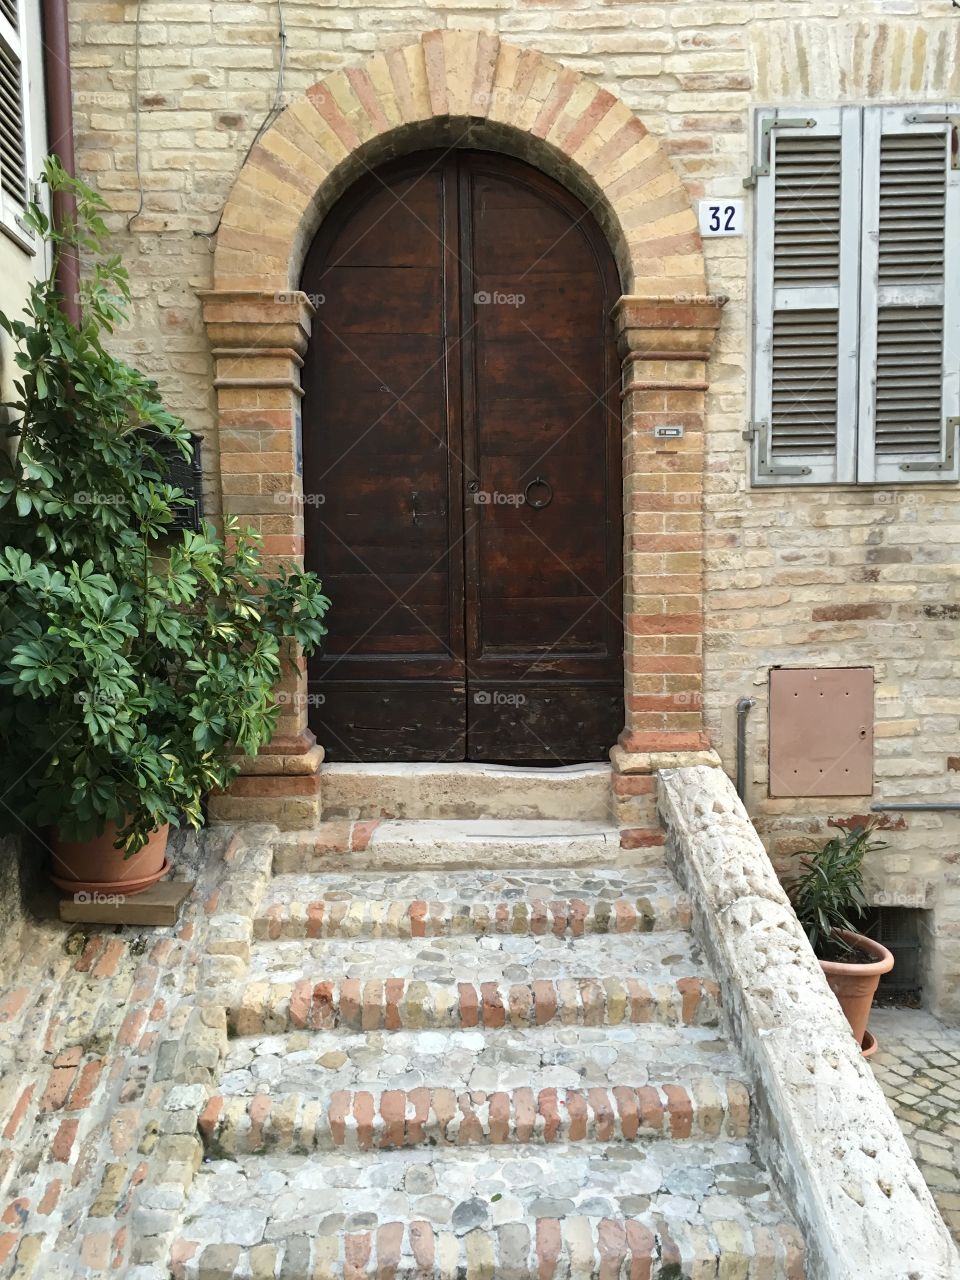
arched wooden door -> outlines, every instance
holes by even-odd
[[[360,180],[328,216],[307,257],[301,285],[318,306],[303,374],[303,468],[307,566],[320,572],[333,601],[328,642],[309,670],[310,721],[330,760],[474,760],[555,763],[604,759],[623,725],[622,540],[620,375],[609,315],[620,289],[611,252],[588,210],[566,190],[530,166],[487,152],[456,151],[412,156]]]

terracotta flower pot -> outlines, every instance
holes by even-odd
[[[169,869],[166,853],[169,823],[152,833],[143,848],[129,858],[124,858],[124,851],[113,846],[118,830],[114,823],[108,822],[102,835],[86,841],[64,841],[55,829],[50,842],[53,853],[51,880],[66,893],[95,893],[130,896],[143,891],[158,881]]]
[[[894,964],[894,956],[886,947],[868,937],[844,930],[835,930],[835,935],[860,951],[875,958],[873,962],[859,963],[819,960],[827,979],[828,984],[837,997],[859,1045],[864,1045],[870,1010],[881,975],[891,970]]]

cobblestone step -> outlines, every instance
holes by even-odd
[[[447,869],[641,866],[662,861],[663,851],[659,833],[652,833],[648,844],[622,849],[619,829],[603,821],[493,819],[461,820],[384,821],[328,822],[319,831],[281,832],[274,845],[274,869],[277,874],[314,870],[371,870],[425,868]]]
[[[526,934],[580,937],[595,933],[629,933],[685,929],[690,926],[690,905],[665,866],[598,873],[592,870],[553,872],[514,871],[496,872],[452,872],[445,875],[353,873],[349,874],[283,874],[275,876],[254,920],[255,938],[429,937],[455,935]]]
[[[263,1092],[247,1097],[216,1094],[200,1117],[200,1128],[208,1154],[216,1158],[283,1150],[303,1154],[340,1148],[362,1152],[425,1146],[495,1146],[585,1142],[616,1143],[664,1137],[675,1140],[748,1137],[750,1126],[750,1101],[747,1086],[740,1080],[702,1076],[691,1080],[580,1089],[525,1087],[508,1091],[459,1093],[451,1088],[336,1090],[323,1097]]]
[[[231,1039],[220,1084],[221,1093],[249,1098],[259,1092],[297,1092],[316,1097],[338,1090],[393,1089],[408,1091],[439,1083],[459,1093],[511,1091],[530,1086],[579,1089],[627,1084],[634,1086],[706,1076],[744,1077],[743,1065],[715,1027],[654,1024],[623,1024],[613,1027],[564,1026],[555,1022],[541,1027],[395,1032],[386,1037],[382,1031],[295,1031]]]
[[[415,979],[326,979],[320,975],[291,982],[257,982],[246,985],[227,1018],[232,1033],[242,1035],[298,1029],[400,1030],[409,1029],[530,1027],[556,1022],[567,1025],[600,1026],[655,1022],[707,1026],[719,1024],[719,991],[716,983],[708,977],[690,976],[650,983],[635,977],[597,976],[537,980],[530,982],[432,982]],[[340,971],[334,966],[328,971],[334,976]]]
[[[548,769],[464,763],[448,764],[346,764],[325,764],[321,770],[324,818],[471,819],[574,819],[607,822],[611,805],[611,770],[608,764],[586,764]]]
[[[374,1159],[336,1148],[322,1157],[266,1156],[204,1163],[191,1188],[183,1235],[176,1248],[190,1278],[271,1275],[287,1278],[394,1277],[487,1280],[492,1276],[521,1280],[607,1280],[616,1277],[700,1280],[707,1276],[746,1280],[803,1280],[803,1246],[778,1197],[744,1143],[719,1140],[712,1143],[645,1141],[594,1150],[582,1143],[514,1147],[495,1156],[484,1148],[443,1148],[377,1152]]]

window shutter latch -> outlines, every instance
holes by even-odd
[[[960,416],[946,418],[945,446],[943,458],[936,462],[909,462],[901,464],[901,470],[911,472],[921,471],[932,472],[945,472],[954,470],[957,455],[958,441],[960,434]]]
[[[770,460],[770,424],[766,420],[748,423],[747,428],[742,433],[743,440],[757,443],[757,475],[770,477],[781,476],[802,476],[811,474],[811,468],[806,466],[774,464]]]
[[[953,170],[960,170],[960,116],[947,114],[925,114],[915,113],[907,116],[905,121],[909,124],[946,124],[950,127],[951,135],[951,159],[950,163]]]
[[[772,116],[764,119],[761,125],[760,161],[752,166],[749,175],[743,179],[743,186],[748,189],[755,186],[758,178],[770,176],[771,142],[771,135],[774,129],[802,129],[815,127],[816,121],[808,118],[787,119]]]

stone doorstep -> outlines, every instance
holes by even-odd
[[[537,980],[525,983],[495,982],[429,982],[404,978],[331,980],[311,977],[294,982],[252,982],[243,987],[235,1005],[228,1012],[228,1026],[235,1036],[308,1029],[321,1030],[343,1027],[352,1030],[455,1029],[541,1026],[558,1022],[564,1025],[605,1026],[658,1022],[668,1025],[719,1026],[719,986],[710,978],[693,975],[650,984],[638,978],[609,976]]]
[[[446,764],[327,764],[321,770],[323,819],[526,819],[608,821],[611,807],[611,767],[605,764],[582,765],[543,769],[463,763]]]
[[[309,869],[318,858],[325,869],[379,870],[393,868],[477,869],[647,865],[664,861],[661,834],[650,832],[633,847],[622,849],[620,829],[600,822],[502,819],[436,820],[327,822],[316,831],[283,832],[274,844],[274,870],[278,875]]]
[[[447,1088],[335,1090],[316,1098],[301,1094],[213,1095],[200,1117],[199,1126],[209,1159],[274,1151],[304,1154],[340,1147],[360,1151],[443,1145],[461,1146],[571,1142],[629,1142],[651,1138],[673,1139],[746,1138],[750,1130],[750,1094],[743,1080],[699,1076],[689,1080],[635,1087],[619,1085],[578,1090],[552,1087],[460,1092]]]
[[[690,903],[681,891],[611,899],[527,897],[481,901],[365,898],[359,893],[351,899],[328,900],[310,896],[310,889],[321,895],[327,886],[322,878],[276,877],[253,921],[254,939],[367,937],[418,938],[459,935],[514,934],[579,938],[590,934],[639,933],[690,928]],[[283,880],[294,881],[288,889]]]

